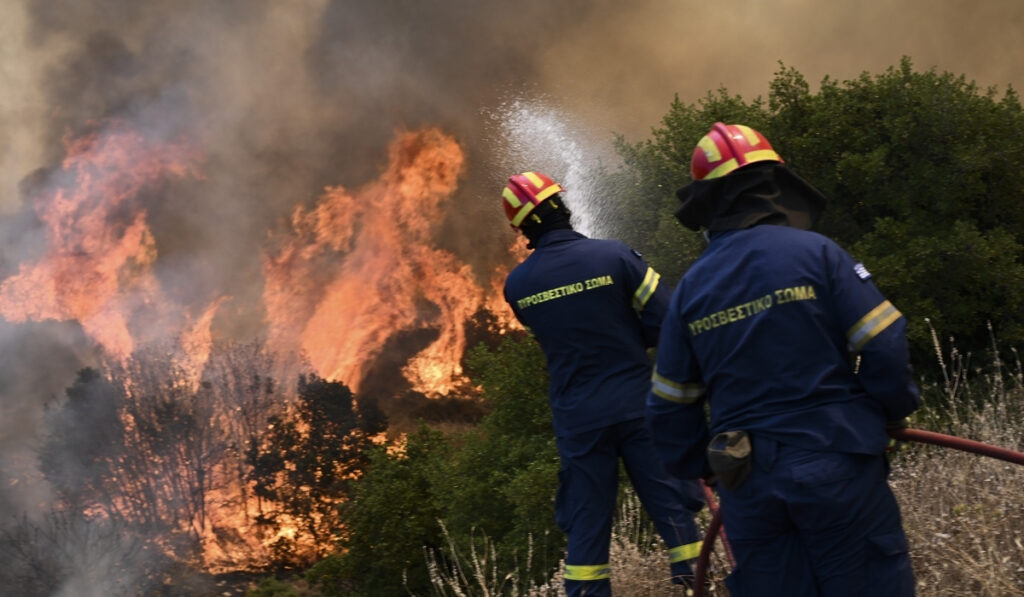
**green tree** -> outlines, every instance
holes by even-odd
[[[457,548],[465,549],[485,536],[494,547],[502,570],[517,570],[524,585],[550,573],[562,554],[565,539],[555,524],[553,508],[559,464],[548,401],[548,380],[545,357],[534,339],[524,334],[507,335],[493,350],[480,343],[467,354],[466,366],[473,380],[482,387],[490,411],[478,425],[460,438],[460,448],[446,464],[439,490],[452,499],[444,501],[444,520]]]
[[[314,565],[307,573],[307,579],[328,595],[347,595],[386,596],[406,594],[407,587],[413,594],[425,594],[430,587],[424,550],[440,548],[442,541],[438,521],[443,513],[438,501],[447,497],[435,494],[434,487],[441,464],[449,457],[450,448],[442,433],[422,425],[417,431],[408,435],[402,449],[390,451],[380,446],[369,451],[366,474],[354,484],[351,499],[340,505],[341,525],[337,527],[339,551]]]
[[[455,565],[453,554],[445,552],[449,539],[458,551],[480,546],[484,538],[494,547],[501,569],[518,572],[517,582],[524,584],[549,574],[560,558],[565,539],[554,525],[553,506],[558,466],[547,396],[547,377],[544,357],[535,341],[525,334],[509,334],[494,349],[478,343],[466,357],[466,370],[481,389],[489,411],[476,427],[464,432],[446,434],[423,425],[405,439],[404,449],[388,451],[381,447],[372,452],[365,476],[355,482],[351,501],[341,505],[338,551],[312,568],[308,577],[328,594],[387,596],[406,593],[425,594],[431,590],[426,557],[429,550],[442,565]]]
[[[372,446],[371,438],[384,429],[384,419],[374,402],[366,401],[357,404],[350,390],[343,384],[310,376],[299,379],[297,406],[292,416],[274,416],[269,419],[268,429],[259,441],[251,442],[245,456],[252,469],[249,475],[255,493],[266,507],[261,522],[276,529],[293,521],[301,525],[297,537],[278,541],[278,557],[285,563],[294,557],[295,542],[305,534],[319,551],[326,545],[333,529],[338,527],[337,504],[348,494],[350,484],[362,473],[367,461],[366,451]]]
[[[982,90],[961,75],[914,70],[910,58],[876,76],[867,73],[843,83],[826,77],[815,92],[797,70],[782,65],[771,82],[767,103],[758,98],[749,103],[723,89],[689,105],[676,100],[650,139],[632,145],[620,138],[617,147],[636,192],[629,209],[645,227],[647,258],[670,280],[682,273],[696,255],[693,234],[670,220],[677,203],[672,192],[689,181],[689,160],[694,145],[715,120],[748,124],[764,132],[791,168],[826,193],[830,204],[817,229],[838,241],[871,270],[879,287],[907,317],[917,365],[929,368],[933,360],[927,319],[942,333],[955,336],[962,350],[982,352],[989,343],[987,324],[991,322],[999,339],[1012,345],[1024,340],[1024,179],[1017,174],[1024,168],[1024,115],[1017,94],[1010,88],[1000,98],[994,88]],[[659,205],[657,225],[652,225],[641,205]]]

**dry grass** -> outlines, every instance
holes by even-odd
[[[663,543],[644,514],[640,503],[633,490],[627,490],[613,525],[610,555],[613,594],[626,597],[668,597],[685,595],[683,588],[671,585],[667,552]],[[518,571],[505,572],[495,569],[496,556],[486,536],[481,535],[479,543],[467,553],[460,553],[449,538],[443,564],[438,554],[428,552],[426,556],[434,595],[444,597],[565,597],[563,584],[564,559],[551,577],[539,585],[520,578]],[[717,542],[715,551],[711,559],[714,571],[709,575],[713,586],[705,595],[712,597],[728,595],[722,581],[728,569],[721,543]],[[711,521],[706,509],[701,514],[700,521],[704,527]]]
[[[935,446],[913,445],[903,450],[894,464],[890,482],[900,502],[921,597],[967,595],[986,597],[1024,597],[1024,467],[991,458]],[[988,371],[969,368],[969,357],[952,350],[945,359],[935,343],[943,374],[941,393],[951,407],[923,409],[911,425],[1024,452],[1024,373],[1014,350],[1014,367],[1007,369],[994,350]]]
[[[987,597],[1024,597],[1024,467],[982,456],[934,446],[915,444],[905,446],[894,459],[890,482],[900,502],[918,584],[918,597],[972,596]],[[1017,358],[1011,371],[994,355],[987,371],[967,369],[969,359],[953,350],[945,359],[937,352],[944,373],[941,385],[929,390],[942,395],[949,408],[931,406],[918,413],[911,426],[962,437],[1024,452],[1024,372]],[[671,595],[665,549],[647,521],[635,496],[627,493],[614,526],[611,553],[613,593],[619,597],[645,597]],[[445,554],[451,567],[444,571],[432,558],[431,576],[437,596],[471,596],[554,597],[564,595],[561,569],[542,585],[522,584],[517,573],[494,570],[494,556],[483,537],[482,548],[467,554],[456,554],[452,545]],[[722,580],[729,567],[717,540],[710,596],[728,595]],[[705,509],[701,521],[705,526],[709,520]]]

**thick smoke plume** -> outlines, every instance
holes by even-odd
[[[268,237],[300,205],[312,205],[327,186],[357,189],[374,180],[386,165],[389,145],[399,132],[436,127],[457,139],[466,155],[465,169],[449,208],[438,214],[438,245],[470,264],[485,289],[496,265],[508,262],[509,231],[497,206],[497,191],[507,173],[544,168],[596,204],[601,196],[586,189],[585,165],[607,157],[614,132],[638,141],[655,125],[675,96],[688,103],[721,86],[749,98],[763,94],[780,61],[801,70],[813,84],[825,75],[842,79],[885,68],[908,54],[918,67],[962,72],[982,85],[1019,86],[1024,80],[1024,4],[1016,0],[965,3],[959,0],[817,2],[810,0],[737,0],[731,3],[591,0],[541,1],[264,0],[9,0],[0,7],[0,282],[46,252],[43,224],[32,207],[34,199],[60,190],[67,141],[124,122],[150,140],[187,140],[202,151],[201,176],[172,181],[141,196],[157,257],[153,270],[164,290],[194,318],[221,296],[213,323],[214,336],[244,341],[266,333],[260,301],[264,288],[259,255]],[[33,450],[42,426],[44,404],[58,401],[78,368],[95,360],[94,349],[74,322],[0,323],[0,511],[16,513],[44,507],[47,490],[32,471]],[[586,225],[588,232],[605,233],[597,214]]]

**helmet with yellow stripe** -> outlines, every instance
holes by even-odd
[[[512,228],[520,228],[527,223],[527,218],[533,214],[533,218],[539,222],[539,218],[533,210],[559,192],[563,191],[563,187],[544,174],[536,172],[526,172],[510,176],[502,192],[502,201],[505,212]]]
[[[761,133],[748,126],[736,124],[727,125],[721,122],[716,122],[711,129],[698,143],[693,153],[691,163],[691,176],[694,181],[715,179],[724,176],[737,169],[752,163],[766,161],[784,162]]]

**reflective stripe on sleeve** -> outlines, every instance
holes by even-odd
[[[684,404],[691,404],[695,402],[704,395],[705,387],[703,384],[695,383],[686,384],[673,381],[660,375],[655,371],[652,376],[652,392],[656,395],[668,401]]]
[[[587,581],[600,580],[610,578],[610,564],[592,565],[569,565],[567,564],[565,568],[564,580]]]
[[[660,279],[660,275],[653,268],[649,267],[641,284],[634,293],[633,300],[633,308],[638,311],[642,311],[647,302],[657,289]]]
[[[674,563],[694,559],[700,555],[700,551],[702,547],[702,541],[698,541],[693,543],[681,545],[670,549],[669,552],[670,563]]]
[[[869,341],[883,331],[902,315],[887,299],[880,304],[861,319],[848,330],[847,336],[851,351],[856,353]]]

